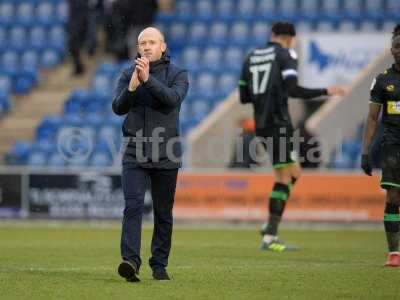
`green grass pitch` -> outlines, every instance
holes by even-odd
[[[106,228],[72,227],[56,228],[25,228],[7,225],[0,227],[0,299],[188,299],[364,299],[400,299],[400,269],[383,268],[386,253],[384,235],[382,231],[330,231],[286,230],[281,233],[283,240],[301,246],[301,251],[289,253],[277,253],[263,252],[258,249],[260,238],[256,230],[240,229],[199,229],[176,227],[173,238],[173,248],[168,269],[173,278],[170,282],[157,282],[152,279],[148,263],[151,228],[143,230],[141,283],[127,283],[117,275],[116,268],[119,262],[119,240],[120,230],[116,227]]]

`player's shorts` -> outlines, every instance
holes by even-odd
[[[385,189],[392,188],[396,188],[400,189],[400,145],[383,145],[381,157],[382,176],[381,181],[381,187]]]
[[[273,168],[276,169],[282,168],[294,164],[297,160],[293,145],[293,129],[289,127],[273,127],[260,130],[256,132],[259,140],[268,152]]]

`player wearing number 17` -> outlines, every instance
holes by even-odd
[[[240,99],[241,103],[253,103],[257,135],[261,141],[267,141],[267,149],[274,169],[275,183],[269,199],[269,219],[267,224],[261,231],[263,238],[261,246],[262,249],[280,252],[294,249],[277,240],[278,227],[291,189],[300,175],[300,166],[296,159],[296,155],[293,148],[293,127],[288,110],[288,97],[307,99],[323,96],[344,95],[344,90],[336,86],[320,89],[310,89],[299,86],[297,78],[297,55],[294,49],[296,32],[292,23],[278,22],[272,26],[271,40],[265,47],[253,50],[246,58],[243,64],[241,76],[239,81]]]

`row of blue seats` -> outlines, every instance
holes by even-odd
[[[34,46],[37,44],[42,44],[45,42],[49,42],[52,44],[64,44],[66,40],[66,33],[64,27],[60,26],[53,26],[49,28],[41,26],[25,27],[17,25],[7,29],[0,26],[0,45],[12,43],[10,44],[28,43]]]
[[[157,23],[157,26],[163,31],[167,38],[167,43],[175,45],[185,45],[188,43],[199,46],[208,45],[213,45],[222,46],[230,44],[245,45],[250,42],[257,43],[265,43],[270,30],[271,22],[261,21],[248,22],[243,20],[237,20],[231,23],[218,20],[211,22],[194,21],[190,24],[183,22],[175,21],[169,24],[162,22]],[[393,27],[395,21],[386,19],[382,22],[378,22],[370,19],[360,20],[349,19],[335,20],[323,18],[315,22],[309,21],[301,21],[296,24],[297,28],[304,31],[325,31],[328,26],[332,30],[354,30],[366,31],[377,30],[390,31]]]
[[[115,152],[111,156],[111,154],[107,141],[94,141],[74,140],[68,145],[63,145],[62,140],[58,145],[53,141],[49,142],[43,141],[38,141],[32,145],[28,143],[20,142],[16,143],[10,152],[6,156],[6,162],[11,165],[48,166],[54,167],[77,166],[86,166],[103,167],[112,165]],[[119,151],[121,144],[112,146],[113,151]]]
[[[5,27],[16,24],[27,25],[32,26],[36,24],[51,25],[60,24],[64,24],[68,19],[69,12],[67,3],[65,1],[59,2],[44,1],[36,4],[26,2],[15,5],[8,2],[0,3],[0,25]]]
[[[38,77],[37,69],[31,69],[25,68],[27,69],[17,70],[14,69],[12,74],[9,72],[0,70],[0,93],[8,94],[13,92],[17,94],[24,94],[28,92],[31,88],[37,84],[39,78]]]
[[[238,17],[250,20],[255,18],[274,19],[290,19],[294,21],[303,18],[333,18],[338,19],[348,17],[367,17],[380,19],[389,18],[397,18],[400,14],[400,5],[398,0],[388,0],[382,1],[370,0],[362,1],[352,0],[348,1],[332,0],[321,1],[315,0],[306,0],[298,2],[293,0],[283,0],[279,1],[263,0],[239,0],[236,5],[235,1],[227,0],[215,1],[207,0],[193,1],[177,1],[176,11],[172,14],[160,14],[158,19],[167,21],[180,20],[188,20],[192,19],[211,20],[217,17],[223,20],[236,20]]]
[[[9,50],[5,51],[0,57],[0,70],[6,70],[12,74],[20,69],[27,68],[39,68],[37,67],[49,68],[54,66],[59,63],[65,54],[65,50],[61,52],[58,48],[54,48],[46,47],[46,49],[42,49],[42,51],[29,50],[19,53],[15,51]]]

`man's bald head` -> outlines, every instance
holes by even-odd
[[[147,27],[139,34],[138,39],[138,51],[140,55],[148,58],[150,62],[156,61],[160,59],[162,55],[166,50],[167,46],[164,39],[164,36],[160,30],[154,27]]]
[[[160,30],[155,27],[148,27],[143,30],[142,30],[138,36],[138,43],[140,42],[141,38],[145,37],[143,36],[149,36],[147,35],[153,36],[157,36],[160,40],[161,42],[165,42],[165,38],[163,34]]]

